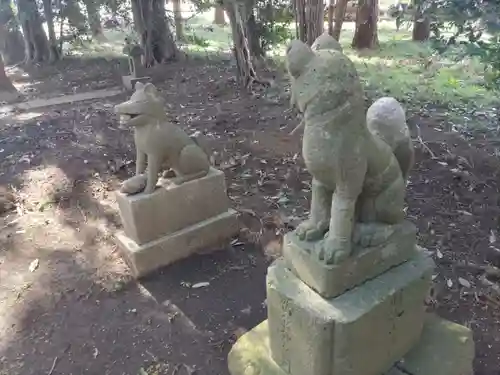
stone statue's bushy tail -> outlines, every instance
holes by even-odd
[[[406,118],[404,110],[399,102],[395,99],[391,97],[382,97],[375,101],[369,108],[366,115],[367,125],[369,129],[372,133],[380,138],[391,147],[397,159],[401,169],[403,177],[406,182],[414,160],[414,152],[409,129],[406,122]]]

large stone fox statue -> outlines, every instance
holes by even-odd
[[[369,130],[388,144],[393,151],[401,168],[404,180],[406,181],[414,161],[414,150],[409,129],[407,125],[405,113],[401,105],[395,98],[389,97],[383,97],[376,100],[369,108],[366,114],[366,120]],[[325,32],[316,39],[310,48],[314,51],[327,50],[334,50],[339,52],[343,52],[342,48],[338,41]],[[297,128],[292,131],[292,134],[305,124],[302,121]],[[292,106],[294,105],[292,92]]]
[[[120,115],[123,122],[134,129],[134,138],[136,149],[136,175],[123,183],[121,191],[128,194],[132,194],[140,192],[151,193],[155,190],[158,179],[158,174],[165,168],[174,170],[176,177],[169,180],[173,183],[180,184],[204,176],[208,173],[210,165],[207,155],[181,128],[168,121],[162,102],[154,85],[150,83],[144,84],[137,82],[135,86],[135,91],[129,100],[115,106],[115,112]]]
[[[333,49],[321,49],[314,51],[304,43],[296,40],[291,42],[286,52],[286,64],[291,80],[292,100],[302,114],[305,126],[302,149],[303,157],[308,170],[313,177],[311,205],[309,219],[297,226],[296,233],[301,240],[322,241],[318,255],[319,259],[329,264],[340,262],[351,255],[353,242],[366,246],[373,246],[384,242],[394,232],[395,226],[404,220],[405,183],[402,170],[390,145],[368,129],[364,105],[364,92],[354,64],[342,53]]]

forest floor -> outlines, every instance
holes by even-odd
[[[188,374],[227,375],[226,356],[235,339],[265,318],[265,277],[267,265],[280,254],[280,237],[304,217],[310,197],[310,178],[300,157],[300,137],[288,134],[299,122],[288,109],[288,96],[280,90],[245,93],[237,87],[231,61],[197,58],[152,69],[150,75],[162,94],[170,117],[209,150],[215,165],[226,173],[229,197],[240,215],[242,230],[240,235],[215,254],[190,257],[137,282],[116,251],[112,234],[121,226],[113,192],[134,167],[133,142],[130,129],[120,128],[112,107],[126,98],[128,94],[28,112],[4,113],[0,119],[0,186],[14,191],[15,209],[2,215],[0,226],[0,375],[42,374],[181,375]],[[476,346],[475,375],[497,375],[500,358],[500,283],[486,270],[500,264],[499,222],[500,208],[498,144],[496,111],[491,102],[480,109],[449,95],[466,95],[457,89],[448,89],[447,106],[431,97],[398,96],[405,104],[417,154],[408,189],[408,218],[418,226],[418,243],[432,252],[437,265],[428,302],[429,310],[473,329]],[[55,66],[34,68],[22,74],[11,71],[12,78],[28,97],[39,98],[120,86],[117,61],[68,59]],[[367,83],[368,101],[385,92],[372,81]],[[198,282],[208,282],[204,288],[193,288]],[[478,123],[473,130],[466,124]]]

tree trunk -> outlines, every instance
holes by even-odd
[[[251,19],[254,4],[253,0],[240,3],[238,0],[228,0],[224,4],[229,18],[232,32],[233,46],[233,52],[236,60],[237,70],[237,74],[240,84],[245,87],[249,87],[256,82],[261,82],[257,74],[254,63],[254,59],[258,57],[251,54],[258,51],[252,51],[251,44],[256,43],[254,37],[258,39],[258,35],[249,35],[250,30],[248,26]]]
[[[178,57],[179,52],[174,40],[170,27],[166,21],[165,10],[165,4],[164,0],[131,0],[135,29],[140,37],[141,46],[144,52],[143,62],[145,67],[149,67],[155,64],[164,62],[174,60]]]
[[[324,5],[323,0],[296,0],[296,19],[299,29],[299,39],[308,44],[308,45],[312,45],[316,38],[322,34],[324,30]]]
[[[5,70],[5,66],[2,58],[0,54],[0,102],[9,102],[13,101],[18,98],[19,98],[19,94],[17,90],[13,85],[11,81],[6,74]]]
[[[63,17],[67,19],[70,26],[76,29],[78,33],[84,33],[87,29],[85,16],[83,14],[78,2],[74,1],[67,1],[64,6],[63,13]]]
[[[12,10],[12,0],[0,0],[0,51],[6,64],[12,64],[20,62],[24,60],[24,53],[23,48],[18,48],[24,44],[23,37],[20,31],[19,24]]]
[[[99,3],[95,0],[83,0],[86,7],[90,29],[91,31],[92,37],[98,40],[102,40],[105,39],[103,32],[101,20],[100,15],[100,8]]]
[[[343,24],[345,17],[348,1],[349,0],[337,0],[335,7],[334,24],[333,30],[331,35],[338,41],[339,41],[340,36]]]
[[[423,14],[421,7],[416,5],[413,28],[412,33],[412,40],[421,42],[429,40],[430,35],[430,21],[429,17]]]
[[[297,29],[297,38],[303,42],[306,42],[307,38],[307,32],[306,9],[306,0],[295,0],[295,17]]]
[[[43,0],[44,13],[47,24],[48,33],[49,35],[49,61],[54,62],[60,59],[60,53],[55,32],[53,17],[52,6],[52,0]]]
[[[220,26],[225,26],[226,24],[225,17],[225,13],[224,8],[220,5],[216,5],[214,11],[214,19],[213,23]]]
[[[38,62],[49,59],[50,54],[48,44],[47,37],[43,28],[41,18],[37,8],[36,0],[18,0],[17,2],[19,17],[23,33],[25,48],[25,58],[27,63],[34,62]]]
[[[183,23],[181,7],[181,1],[179,0],[172,0],[173,6],[174,17],[175,29],[176,39],[177,41],[181,41],[185,40],[184,36],[183,27]]]
[[[328,22],[327,20],[328,26],[328,33],[329,35],[333,35],[333,18],[335,6],[335,0],[329,0],[328,7]]]
[[[378,35],[377,31],[378,13],[378,0],[360,0],[358,4],[358,8],[356,16],[356,29],[352,43],[352,47],[356,49],[374,48],[378,46]]]

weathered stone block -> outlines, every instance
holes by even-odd
[[[122,82],[124,86],[127,90],[134,90],[136,82],[140,82],[144,83],[152,81],[151,80],[151,78],[146,76],[142,77],[136,77],[133,75],[124,75],[126,76],[122,76]]]
[[[471,331],[467,328],[429,314],[426,319],[420,340],[405,357],[389,370],[385,375],[472,375],[472,363],[474,356],[474,345]],[[266,320],[250,331],[240,337],[231,350],[228,356],[228,367],[231,375],[289,375],[275,363],[270,354],[268,321]],[[341,373],[332,372],[328,375],[358,374],[353,372]],[[302,375],[318,375],[311,370]]]
[[[341,375],[345,374],[368,375],[379,375],[389,370],[393,363],[404,356],[419,339],[424,319],[424,300],[429,288],[431,275],[435,263],[420,251],[412,259],[396,267],[333,299],[324,299],[294,275],[286,266],[284,261],[279,260],[269,267],[267,279],[267,301],[271,351],[274,361],[286,372],[292,375],[312,374],[317,375]]]
[[[116,235],[116,239],[118,247],[123,257],[131,269],[134,276],[139,278],[156,269],[169,264],[198,252],[207,252],[211,250],[216,250],[218,245],[222,245],[222,243],[237,233],[239,229],[236,211],[230,209],[225,212],[168,235],[156,240],[140,245],[132,239],[121,232]]]
[[[416,242],[416,227],[410,221],[405,221],[389,239],[386,243],[380,246],[354,249],[354,254],[343,262],[336,265],[327,265],[310,255],[317,253],[315,247],[321,245],[321,241],[311,242],[299,240],[295,232],[289,232],[284,236],[283,253],[287,265],[295,275],[311,288],[325,298],[332,298],[340,295],[346,291],[386,271],[390,268],[402,263],[410,258],[415,254]]]
[[[170,234],[228,211],[230,204],[226,189],[224,173],[212,167],[205,177],[186,182],[180,185],[161,185],[151,194],[140,193],[135,195],[127,195],[117,192],[116,198],[119,206],[120,214],[126,236],[140,245],[146,244]]]

